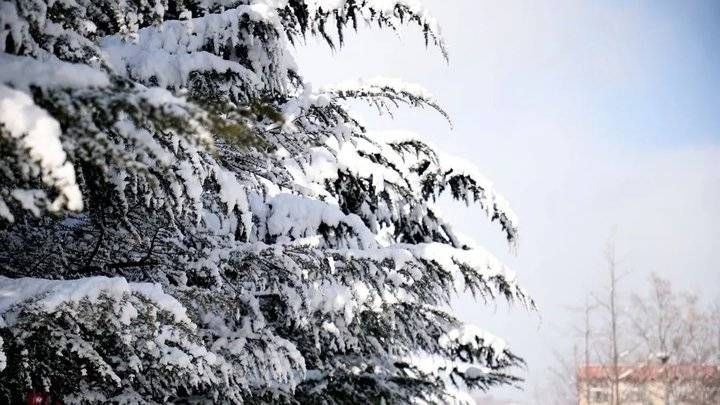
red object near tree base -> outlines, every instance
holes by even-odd
[[[32,390],[27,392],[25,397],[27,405],[50,405],[50,398],[49,394],[44,392],[35,390]]]

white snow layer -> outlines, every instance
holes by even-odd
[[[345,215],[339,207],[325,202],[311,199],[303,196],[284,193],[280,193],[267,202],[271,207],[271,212],[267,219],[267,227],[270,235],[279,236],[288,236],[297,239],[318,235],[321,223],[335,228],[342,224],[348,227],[355,233],[360,246],[355,245],[355,239],[348,239],[349,247],[356,248],[369,248],[376,247],[375,235],[367,228],[360,217],[354,214]]]
[[[244,83],[252,88],[261,86],[261,78],[267,67],[272,65],[279,70],[295,67],[294,61],[282,47],[275,47],[272,53],[267,52],[262,42],[249,35],[240,33],[240,21],[245,17],[277,27],[279,33],[284,32],[275,11],[262,3],[248,6],[239,6],[217,14],[211,14],[185,21],[165,21],[161,27],[146,27],[138,31],[136,41],[130,42],[121,34],[105,37],[100,42],[101,47],[107,56],[109,62],[117,74],[144,81],[154,79],[159,86],[179,88],[185,86],[191,72],[204,72],[233,73],[239,75]],[[220,57],[220,46],[239,46],[246,46],[252,69],[247,68],[235,61]],[[203,49],[211,39],[214,48],[211,53]]]
[[[6,363],[7,359],[4,350],[3,346],[4,342],[1,336],[0,338],[0,371],[4,370],[5,366],[6,368]]]
[[[109,81],[105,73],[94,69],[87,65],[64,62],[55,58],[48,60],[41,60],[24,56],[17,56],[4,53],[0,53],[0,82],[19,90],[29,90],[29,86],[37,86],[43,88],[69,88],[102,87],[109,85]]]
[[[79,211],[83,206],[82,196],[76,180],[74,167],[66,160],[66,155],[60,139],[61,131],[59,123],[44,110],[36,105],[27,94],[0,84],[0,122],[9,136],[22,145],[23,149],[27,150],[29,162],[21,162],[24,174],[40,175],[44,184],[57,190],[59,196],[47,207],[51,211],[57,211],[64,207],[70,210]],[[15,198],[19,200],[23,207],[37,214],[42,207],[38,207],[37,201],[29,201],[26,197],[27,193],[14,193]],[[6,211],[4,206],[0,206],[0,214]],[[5,218],[11,220],[5,212]]]
[[[47,313],[53,313],[64,303],[76,303],[86,299],[91,302],[95,302],[102,297],[120,300],[126,296],[132,294],[143,296],[157,307],[172,314],[177,322],[184,322],[192,324],[186,313],[186,309],[174,298],[164,293],[159,284],[143,283],[130,283],[121,277],[110,278],[101,276],[91,277],[74,280],[53,280],[33,278],[19,278],[15,279],[0,276],[0,327],[7,327],[12,326],[13,312],[18,306],[32,305],[32,307]]]

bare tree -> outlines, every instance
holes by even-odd
[[[651,290],[647,295],[632,294],[631,299],[634,310],[630,317],[635,335],[639,338],[644,347],[649,359],[664,362],[671,358],[680,359],[680,351],[684,349],[680,342],[684,321],[680,315],[681,311],[677,296],[672,290],[670,283],[653,273],[650,277]]]
[[[554,364],[547,368],[548,376],[542,390],[536,393],[535,404],[570,405],[577,405],[580,386],[579,386],[576,372],[578,363],[576,354],[571,357],[559,351],[554,351]]]
[[[611,330],[612,364],[613,375],[612,376],[612,403],[619,404],[619,396],[620,398],[619,385],[620,379],[619,368],[618,327],[617,285],[618,284],[617,269],[614,245],[609,245],[606,253],[608,268],[610,276],[610,288],[609,293]]]
[[[585,370],[590,369],[591,359],[591,340],[592,336],[591,321],[591,315],[596,306],[590,304],[588,297],[586,297],[585,304],[583,310],[584,320],[582,333],[583,337],[583,365]],[[584,395],[586,403],[589,404],[591,399],[590,384],[585,384],[583,385],[579,385],[579,388],[583,388],[583,392],[577,395]]]
[[[573,336],[574,351],[566,350],[564,356],[556,354],[556,364],[548,370],[550,376],[546,385],[551,398],[541,403],[565,404],[570,402],[591,404],[599,401],[615,405],[631,402],[659,400],[666,404],[720,404],[720,296],[712,305],[704,306],[696,294],[675,289],[672,283],[652,273],[646,288],[629,296],[628,302],[621,290],[622,281],[629,272],[620,270],[612,240],[605,251],[607,285],[603,289],[589,295],[583,306],[570,308],[578,313],[572,327],[575,333],[563,336]]]
[[[630,317],[633,326],[632,331],[642,345],[645,361],[662,365],[662,376],[664,380],[666,403],[705,404],[718,390],[717,384],[706,381],[708,367],[717,364],[717,350],[714,340],[720,316],[712,306],[706,311],[700,307],[697,295],[691,293],[674,291],[671,283],[655,274],[650,275],[650,290],[644,295],[632,295],[633,311]],[[716,374],[710,373],[711,378]]]
[[[620,402],[620,387],[621,373],[620,362],[621,354],[626,354],[621,351],[621,345],[619,337],[622,316],[621,309],[619,302],[619,284],[621,280],[627,273],[619,274],[614,241],[612,237],[608,242],[605,252],[605,257],[608,280],[607,290],[601,295],[593,294],[596,305],[604,309],[607,317],[608,339],[608,348],[604,356],[601,348],[597,348],[598,355],[601,359],[606,356],[607,361],[602,361],[606,366],[604,369],[611,390],[610,397],[610,401],[611,405],[618,405]]]
[[[621,372],[620,368],[621,350],[620,336],[622,312],[619,301],[619,284],[624,274],[619,274],[614,245],[611,238],[604,253],[609,284],[599,293],[593,293],[586,296],[584,305],[568,308],[579,316],[572,327],[574,344],[572,356],[555,354],[556,361],[548,370],[549,374],[546,385],[552,397],[547,403],[559,404],[574,403],[592,403],[592,387],[597,385],[610,389],[609,399],[612,405],[619,405]],[[600,363],[599,373],[589,371],[594,369]]]
[[[683,334],[685,320],[681,316],[681,310],[677,295],[672,290],[670,283],[653,273],[650,277],[651,290],[645,295],[633,294],[631,298],[634,310],[630,317],[632,321],[634,334],[640,341],[645,353],[645,362],[653,364],[659,362],[664,365],[671,359],[678,361],[684,356],[686,347],[682,341],[688,338]],[[663,378],[665,382],[664,402],[669,404],[673,394],[674,388],[670,386],[673,382],[665,371]]]
[[[710,315],[711,335],[710,340],[715,342],[714,352],[712,355],[712,359],[715,363],[720,364],[720,297],[715,299],[715,300],[708,311]]]

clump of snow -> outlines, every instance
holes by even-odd
[[[0,218],[4,218],[7,221],[11,223],[14,222],[14,215],[11,213],[9,208],[1,196],[0,199]]]
[[[6,49],[6,46],[11,42],[7,40],[12,38],[12,43],[17,44],[22,44],[23,37],[29,34],[29,28],[27,22],[18,16],[16,5],[9,1],[2,1],[0,4],[0,52],[14,51],[14,49]]]
[[[0,338],[0,372],[4,370],[6,366],[6,364],[7,358],[4,352],[4,348],[3,346],[4,342],[1,336]],[[2,318],[0,316],[0,323]]]
[[[119,34],[103,38],[100,42],[102,50],[106,53],[110,64],[117,74],[145,82],[153,81],[162,87],[180,88],[185,86],[192,72],[207,72],[232,73],[239,76],[240,80],[252,90],[260,89],[267,67],[283,71],[295,67],[294,62],[283,46],[274,47],[272,54],[254,38],[252,32],[241,32],[240,22],[245,18],[273,26],[282,34],[281,23],[274,10],[263,3],[237,6],[217,14],[210,14],[188,20],[174,21],[167,21],[160,27],[146,27],[138,31],[135,41],[128,42],[124,36]],[[243,66],[238,61],[221,57],[220,47],[246,47],[251,66]],[[213,49],[206,49],[207,45],[212,43]]]
[[[109,81],[106,74],[87,65],[64,62],[54,58],[44,61],[25,56],[18,56],[0,53],[0,82],[20,90],[28,91],[30,86],[36,86],[49,89],[56,88],[69,88],[102,87],[109,85]]]
[[[28,161],[23,164],[24,175],[39,175],[44,184],[57,190],[58,196],[47,208],[51,211],[57,211],[63,208],[75,211],[81,210],[83,206],[82,196],[76,180],[74,167],[68,162],[60,140],[61,132],[58,122],[54,119],[44,110],[35,105],[28,95],[20,91],[12,89],[4,85],[0,85],[0,122],[8,135],[21,144],[28,154]],[[37,208],[25,207],[33,211],[45,208],[32,204]]]
[[[315,200],[302,196],[285,193],[281,193],[271,198],[268,202],[271,207],[270,213],[267,219],[267,229],[270,235],[279,236],[286,235],[296,239],[317,235],[321,224],[336,228],[342,224],[350,228],[355,235],[344,239],[348,247],[359,248],[371,248],[377,246],[374,234],[369,230],[358,216],[354,214],[345,215],[338,207],[321,201]]]
[[[220,188],[219,196],[221,201],[226,204],[227,213],[232,213],[236,207],[241,213],[241,221],[247,235],[249,235],[253,227],[252,218],[252,214],[249,207],[248,197],[246,191],[245,186],[241,184],[236,175],[232,172],[218,167],[213,174]]]
[[[462,273],[459,264],[466,265],[473,269],[479,274],[489,278],[496,276],[502,276],[507,283],[514,285],[516,281],[516,274],[494,256],[487,251],[479,247],[472,249],[458,249],[448,245],[439,243],[427,243],[425,244],[409,245],[405,247],[412,252],[418,258],[438,263],[442,267],[452,273],[457,284],[456,288],[461,291],[464,286],[462,285],[463,279]]]
[[[481,329],[474,325],[466,324],[447,332],[439,338],[438,343],[445,348],[451,348],[459,345],[468,346],[477,349],[484,347],[491,347],[496,357],[503,356],[505,351],[508,347],[504,340]]]
[[[13,312],[18,306],[30,305],[44,312],[51,313],[57,310],[60,305],[68,303],[76,303],[82,300],[96,301],[103,296],[118,300],[130,294],[137,294],[152,302],[157,307],[172,314],[177,322],[185,322],[189,325],[193,324],[188,317],[185,308],[174,298],[164,293],[159,285],[148,283],[129,283],[122,277],[109,278],[100,276],[84,278],[75,280],[52,280],[32,278],[19,278],[15,279],[0,276],[0,326],[8,327],[11,316],[2,320],[3,316]]]

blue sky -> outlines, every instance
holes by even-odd
[[[652,270],[674,281],[679,287],[691,289],[710,299],[720,295],[720,98],[720,1],[604,1],[550,0],[544,3],[529,1],[426,0],[426,7],[440,21],[452,60],[446,64],[437,50],[425,48],[418,30],[404,30],[398,35],[365,30],[347,38],[347,46],[333,54],[326,47],[312,43],[299,51],[298,62],[307,80],[317,86],[360,77],[390,76],[422,84],[447,108],[455,123],[453,130],[432,111],[401,111],[393,121],[376,117],[369,108],[357,108],[372,128],[410,128],[448,152],[474,162],[509,200],[521,218],[521,239],[517,255],[509,251],[500,232],[475,209],[444,203],[446,215],[458,230],[475,238],[511,266],[542,307],[538,315],[500,305],[489,309],[464,298],[456,305],[462,317],[507,339],[528,362],[526,393],[503,390],[495,394],[531,404],[549,366],[554,361],[551,349],[565,351],[573,343],[569,331],[573,316],[566,307],[582,303],[586,294],[603,286],[603,246],[614,228],[624,269],[631,272],[622,287],[627,294],[640,286]]]
[[[681,145],[699,142],[719,142],[718,129],[720,118],[720,75],[720,3],[713,1],[662,1],[658,2],[617,2],[614,6],[620,9],[637,8],[641,17],[637,22],[641,29],[642,47],[626,57],[627,69],[633,72],[632,81],[600,92],[596,112],[602,115],[601,120],[609,123],[608,132],[627,135],[630,141],[636,141],[648,145]]]

